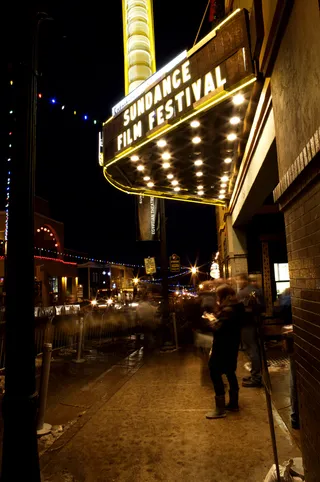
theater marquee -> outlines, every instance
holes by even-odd
[[[200,202],[207,197],[196,199],[186,179],[180,194],[177,187],[171,194],[158,174],[144,176],[144,180],[153,179],[146,185],[132,173],[131,160],[138,159],[145,159],[145,165],[140,165],[140,170],[151,174],[152,169],[147,164],[147,159],[151,159],[150,152],[145,149],[151,144],[170,133],[171,147],[175,140],[173,131],[177,130],[177,140],[179,130],[192,121],[210,110],[253,83],[255,79],[253,72],[247,32],[247,19],[245,10],[237,10],[189,51],[184,52],[132,92],[113,108],[115,115],[104,124],[103,133],[103,163],[105,177],[115,186],[130,193],[179,199],[192,200]],[[212,203],[220,202],[211,195]],[[120,170],[124,176],[119,177]]]

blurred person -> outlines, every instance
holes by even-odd
[[[218,287],[216,291],[218,308],[216,315],[205,313],[204,315],[210,322],[213,333],[213,341],[210,355],[209,364],[210,376],[214,387],[215,395],[215,410],[206,414],[206,418],[211,419],[222,418],[226,416],[226,410],[235,411],[239,411],[238,400],[239,387],[236,374],[237,362],[241,333],[241,326],[244,315],[244,305],[237,300],[235,291],[229,285],[225,284]],[[224,373],[227,377],[229,385],[229,402],[227,406],[225,404],[225,390],[222,376]]]
[[[138,323],[141,328],[144,335],[144,344],[145,348],[153,348],[154,344],[154,334],[157,328],[157,321],[156,316],[158,305],[154,302],[152,294],[153,293],[147,292],[141,296],[142,297],[136,309]]]
[[[237,296],[239,302],[242,302],[245,308],[245,313],[242,331],[242,341],[251,363],[251,375],[243,378],[242,386],[247,388],[262,387],[261,362],[258,342],[257,323],[257,317],[262,313],[264,304],[261,290],[255,285],[249,282],[248,274],[241,274],[237,276],[237,282],[239,289]]]

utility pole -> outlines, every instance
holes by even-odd
[[[40,482],[40,473],[37,440],[36,421],[38,397],[36,389],[34,296],[34,216],[36,125],[37,79],[37,50],[39,27],[46,14],[36,16],[26,16],[21,24],[13,22],[12,31],[16,50],[12,52],[14,69],[15,109],[14,113],[16,121],[15,136],[16,147],[11,170],[11,195],[9,207],[8,232],[8,246],[6,260],[6,349],[5,392],[3,403],[4,428],[1,482],[27,479],[34,482]],[[23,242],[21,242],[21,232],[23,232]],[[23,290],[20,289],[23,279]]]
[[[160,211],[160,232],[161,254],[161,260],[162,282],[162,292],[164,307],[164,320],[167,321],[169,310],[169,304],[168,281],[168,259],[167,252],[166,229],[165,202],[165,199],[159,199]]]

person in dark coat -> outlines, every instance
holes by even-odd
[[[207,317],[211,323],[213,334],[213,341],[209,364],[210,375],[215,391],[215,410],[205,415],[209,419],[221,418],[226,416],[226,410],[235,411],[239,411],[238,400],[239,387],[236,374],[238,353],[239,349],[241,334],[241,327],[244,316],[244,307],[242,303],[237,300],[235,292],[231,286],[225,284],[218,287],[216,292],[219,309],[216,316],[207,313]],[[229,402],[227,406],[225,404],[225,391],[222,376],[224,373],[227,377],[229,385]]]

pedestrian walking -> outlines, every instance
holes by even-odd
[[[206,414],[206,418],[211,419],[222,418],[226,416],[226,410],[235,411],[239,411],[238,400],[239,387],[236,374],[237,362],[241,333],[241,325],[243,321],[244,313],[244,305],[237,300],[235,290],[230,286],[225,284],[218,287],[216,291],[218,307],[217,315],[206,313],[204,316],[210,321],[213,333],[213,340],[209,363],[210,376],[214,387],[215,395],[215,409]],[[229,385],[229,403],[225,406],[225,390],[222,375],[226,375]]]
[[[258,319],[263,309],[264,304],[261,290],[255,285],[249,282],[248,276],[245,274],[237,275],[237,282],[240,289],[239,290],[237,296],[239,302],[242,302],[245,308],[245,312],[244,321],[242,329],[242,341],[251,363],[251,375],[243,378],[242,386],[247,388],[252,387],[262,387],[261,361],[258,340],[257,325]]]

